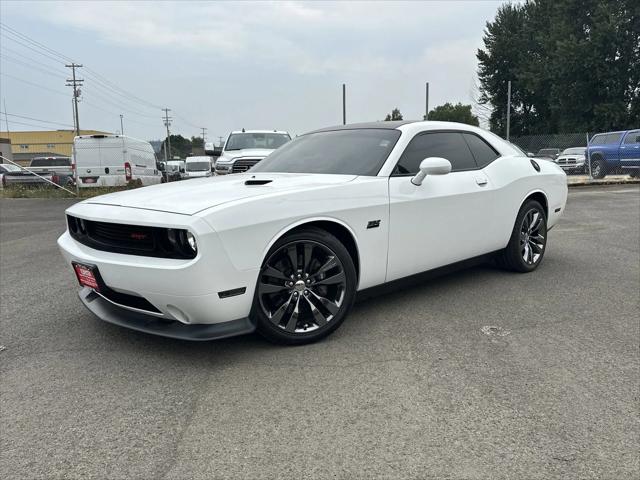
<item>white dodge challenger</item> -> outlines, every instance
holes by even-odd
[[[210,340],[257,331],[272,341],[298,345],[318,340],[338,328],[348,314],[357,291],[492,252],[503,267],[519,272],[531,272],[541,263],[547,244],[547,233],[563,212],[568,194],[565,173],[551,161],[529,159],[513,145],[482,129],[448,122],[381,122],[332,127],[305,134],[281,147],[246,173],[178,182],[100,196],[73,205],[66,212],[68,229],[58,240],[59,248],[79,279],[81,302],[101,320],[137,330],[179,339]]]

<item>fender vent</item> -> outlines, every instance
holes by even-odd
[[[538,172],[541,170],[539,165],[535,160],[531,159],[530,160],[530,161],[534,169]]]
[[[272,180],[248,180],[243,184],[248,185],[264,185],[272,182]]]

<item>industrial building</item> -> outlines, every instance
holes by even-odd
[[[8,132],[4,131],[0,132],[0,138],[9,138],[11,145],[11,149],[14,161],[20,164],[27,165],[32,158],[40,156],[72,156],[73,141],[75,134],[75,130],[53,130],[51,131],[16,131]],[[108,134],[107,132],[92,130],[80,130],[81,135]]]

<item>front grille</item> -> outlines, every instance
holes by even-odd
[[[82,219],[67,214],[67,221],[70,235],[77,241],[94,249],[116,253],[166,258],[186,259],[195,257],[196,253],[189,248],[186,237],[186,230],[144,226],[95,221]]]
[[[243,158],[235,161],[232,168],[232,173],[242,173],[247,171],[261,160],[261,158]]]

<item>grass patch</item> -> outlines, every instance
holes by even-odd
[[[130,189],[135,187],[124,186],[114,187],[81,188],[77,197],[66,191],[55,187],[13,185],[0,190],[0,198],[50,198],[71,199],[75,198],[84,199],[106,194]],[[74,191],[73,187],[68,189]]]

